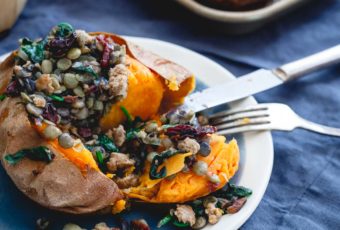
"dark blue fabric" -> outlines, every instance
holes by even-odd
[[[199,52],[220,63],[236,75],[240,75],[262,67],[273,67],[340,43],[340,1],[332,0],[317,0],[302,8],[291,13],[262,29],[248,35],[228,36],[211,30],[195,16],[178,6],[174,1],[144,0],[121,0],[109,1],[101,0],[65,1],[61,0],[47,1],[30,0],[19,20],[10,32],[0,39],[0,54],[4,53],[16,48],[18,38],[25,36],[33,38],[46,34],[50,27],[61,21],[67,21],[79,28],[83,28],[90,31],[108,31],[120,34],[155,38],[176,43]],[[274,132],[275,158],[273,173],[266,194],[256,211],[241,229],[338,229],[340,225],[340,140],[300,130],[289,133]],[[256,99],[260,102],[280,102],[288,104],[302,116],[317,122],[340,127],[340,65],[257,95]],[[1,229],[15,229],[16,224],[25,216],[21,212],[30,210],[23,208],[18,210],[8,207],[8,211],[1,214],[9,223],[0,223]],[[1,190],[20,194],[14,188],[10,181],[2,181]],[[20,207],[33,204],[22,197]],[[33,224],[35,220],[25,220],[27,224]],[[5,174],[1,168],[0,174]],[[5,205],[11,205],[10,200]],[[18,208],[18,203],[12,205]],[[0,197],[1,201],[7,197]]]

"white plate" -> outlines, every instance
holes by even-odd
[[[209,225],[204,229],[211,230],[219,230],[238,229],[250,216],[255,210],[263,196],[269,181],[272,169],[273,161],[273,147],[272,138],[270,132],[256,132],[258,133],[244,134],[238,138],[241,151],[241,157],[240,168],[236,175],[235,182],[239,185],[245,186],[253,190],[253,194],[248,200],[244,207],[236,214],[223,216],[221,220],[215,225]],[[213,86],[218,84],[235,78],[230,72],[218,64],[203,56],[197,53],[177,45],[166,42],[153,39],[133,37],[125,37],[128,39],[166,58],[182,65],[194,73],[197,79],[208,86]],[[228,105],[233,108],[257,103],[253,98],[248,98]],[[5,55],[0,57],[1,62]]]

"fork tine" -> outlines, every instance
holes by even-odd
[[[268,110],[267,106],[262,104],[259,104],[250,106],[240,109],[232,109],[225,111],[220,112],[210,115],[209,114],[209,119],[214,119],[216,118],[228,116],[240,113],[256,111],[263,111]]]
[[[241,120],[249,118],[254,118],[267,117],[269,116],[267,110],[253,110],[248,112],[248,110],[245,112],[241,112],[228,115],[224,117],[220,117],[212,119],[209,120],[210,124],[214,125],[215,126],[224,123],[232,122],[234,121]]]
[[[256,125],[263,124],[269,124],[270,122],[269,118],[267,117],[256,117],[254,118],[246,118],[235,120],[229,121],[216,126],[217,130],[220,130],[234,128],[246,126]]]
[[[270,122],[265,124],[257,124],[241,126],[228,129],[220,130],[219,129],[217,133],[221,135],[228,135],[238,133],[248,132],[252,131],[256,131],[271,130]]]

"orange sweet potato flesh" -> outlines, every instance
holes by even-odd
[[[183,104],[185,97],[194,89],[195,85],[195,78],[190,77],[185,80],[181,83],[180,88],[179,90],[166,90],[163,97],[161,106],[159,110],[160,113],[164,113],[168,111],[172,108],[180,105]]]
[[[99,171],[98,165],[97,164],[92,155],[92,153],[81,144],[79,151],[76,147],[67,149],[61,147],[57,139],[57,138],[54,140],[48,140],[46,141],[47,145],[51,146],[64,156],[67,158],[72,162],[84,173],[85,175],[89,168],[95,169],[93,170]],[[47,126],[45,122],[40,125],[35,125],[33,126],[41,135]]]
[[[127,60],[130,63],[128,68],[131,73],[128,78],[128,93],[126,98],[119,102],[114,104],[109,112],[102,117],[100,124],[103,129],[107,129],[111,128],[120,124],[125,120],[125,116],[120,108],[122,105],[126,108],[133,117],[140,116],[144,120],[146,120],[157,114],[160,107],[164,95],[165,89],[162,78],[158,75],[153,72],[148,68],[136,60],[128,57]]]
[[[119,102],[114,104],[109,112],[103,116],[100,122],[101,127],[105,130],[117,126],[125,121],[126,117],[125,116],[120,108],[122,106],[126,108],[133,117],[140,116],[143,120],[147,120],[158,114],[167,111],[173,107],[182,104],[185,98],[192,90],[195,84],[194,78],[188,78],[181,84],[179,89],[175,91],[169,89],[162,77],[135,59],[128,56],[127,60],[129,64],[128,68],[130,72],[128,79],[128,93],[126,98]]]
[[[132,43],[117,35],[103,32],[94,32],[90,35],[103,35],[110,38],[115,42],[121,45],[126,45],[127,49],[127,61],[130,65],[128,67],[131,73],[129,77],[128,93],[126,98],[112,107],[111,111],[102,118],[100,124],[103,129],[107,129],[119,125],[125,121],[125,117],[119,106],[124,106],[133,117],[139,116],[146,120],[159,114],[167,111],[175,106],[183,103],[184,99],[195,88],[195,80],[193,75],[183,67],[175,63],[163,58]]]
[[[214,186],[205,176],[200,176],[191,171],[187,173],[179,172],[172,180],[163,179],[154,183],[147,179],[143,180],[143,178],[148,178],[149,168],[146,169],[142,178],[142,183],[137,187],[132,188],[128,195],[130,198],[135,198],[154,203],[179,203],[184,202],[207,195],[212,192],[223,187],[236,172],[238,168],[239,158],[239,151],[236,140],[233,140],[228,143],[225,143],[225,137],[216,135],[212,135],[211,148],[211,152],[209,156],[205,157],[199,156],[198,160],[205,161],[208,165],[208,171],[218,175],[221,182],[218,186]]]

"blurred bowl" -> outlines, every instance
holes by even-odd
[[[198,15],[214,23],[214,27],[229,34],[242,34],[250,32],[255,30],[261,27],[267,23],[273,20],[295,8],[302,5],[302,4],[312,0],[277,0],[270,4],[261,8],[255,10],[245,11],[231,11],[216,9],[202,4],[194,0],[175,0],[180,4],[189,10]]]
[[[26,0],[0,0],[1,7],[0,8],[0,32],[3,32],[9,29],[13,26],[24,7],[26,3]]]

